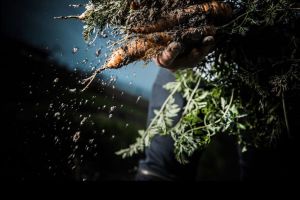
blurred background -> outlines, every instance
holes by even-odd
[[[82,23],[74,20],[53,20],[55,16],[78,14],[82,12],[82,8],[75,8],[69,5],[84,3],[88,1],[70,0],[55,0],[49,1],[27,0],[1,1],[1,41],[2,79],[1,112],[3,117],[2,124],[2,143],[4,163],[1,167],[2,176],[14,180],[75,180],[80,181],[133,180],[139,159],[144,155],[138,155],[125,159],[115,155],[116,151],[126,147],[135,141],[138,129],[146,129],[147,108],[152,86],[159,68],[152,64],[136,63],[118,70],[108,71],[100,75],[87,91],[82,93],[80,81],[90,75],[94,69],[102,64],[109,53],[106,48],[110,43],[110,38],[102,37],[97,38],[92,44],[85,43],[82,37]],[[214,139],[199,162],[199,172],[196,180],[235,180],[239,178],[239,173],[236,149],[231,138],[220,135]]]

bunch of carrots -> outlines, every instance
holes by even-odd
[[[138,18],[134,17],[141,10],[155,5],[148,3],[152,1],[125,0],[129,10],[132,15],[128,14],[125,33],[128,39],[126,39],[123,45],[113,50],[111,56],[106,61],[104,65],[96,70],[92,76],[82,81],[86,85],[83,90],[87,89],[98,73],[106,69],[115,69],[120,68],[130,63],[141,60],[147,60],[159,54],[173,41],[194,44],[195,44],[206,36],[215,36],[216,32],[216,24],[224,23],[228,21],[232,18],[233,10],[230,4],[217,1],[204,2],[200,0],[194,0],[191,5],[174,0],[165,0],[172,4],[180,2],[181,6],[177,8],[163,12],[153,20],[146,19],[150,16],[142,16],[142,20],[134,20]],[[76,18],[84,21],[92,11],[87,10],[82,14],[78,16],[61,17],[64,18]],[[155,9],[159,11],[159,7]]]

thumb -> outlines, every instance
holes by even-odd
[[[182,51],[183,49],[183,45],[181,43],[177,42],[171,42],[166,49],[153,60],[159,65],[163,67],[167,67],[170,66],[177,57]]]
[[[213,46],[215,42],[215,40],[213,36],[207,36],[203,38],[202,43],[204,46]]]

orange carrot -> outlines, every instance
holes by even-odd
[[[175,32],[159,32],[157,33],[153,33],[144,35],[140,35],[135,38],[125,45],[122,46],[113,51],[112,55],[110,57],[106,62],[103,67],[97,69],[92,76],[84,80],[83,84],[87,83],[86,87],[83,90],[87,88],[96,76],[97,74],[106,69],[116,69],[138,60],[144,59],[145,60],[150,58],[162,51],[167,45],[175,40],[176,34]],[[211,36],[215,35],[216,31],[215,26],[205,26],[201,28],[189,28],[181,31],[182,35],[180,39],[183,40],[192,40],[190,41],[199,40],[206,36]]]
[[[142,25],[134,27],[129,28],[128,30],[129,32],[146,34],[149,33],[165,31],[177,25],[179,25],[185,20],[190,17],[194,15],[198,15],[200,16],[204,14],[207,14],[211,20],[212,21],[217,21],[221,19],[228,19],[231,17],[232,13],[232,9],[230,5],[225,3],[214,1],[206,3],[205,3],[198,5],[193,5],[182,9],[178,9],[173,11],[169,13],[165,16],[154,23],[146,25]]]
[[[124,65],[126,65],[132,62],[143,58],[150,49],[156,49],[163,46],[169,42],[172,38],[171,36],[163,33],[159,33],[152,37],[148,36],[142,38],[138,38],[133,40],[127,44],[115,50],[107,61],[105,65],[105,68],[118,68]],[[156,40],[162,42],[160,43],[156,42]]]
[[[147,52],[153,49],[153,51],[162,49],[175,39],[175,33],[169,32],[159,32],[157,33],[153,33],[145,35],[133,40],[127,44],[115,50],[107,61],[104,68],[119,68],[124,65],[126,65],[134,61],[145,58],[147,59]],[[205,26],[201,28],[190,28],[186,29],[181,32],[181,40],[199,40],[205,36],[211,36],[215,35],[216,31],[215,27],[211,26]]]

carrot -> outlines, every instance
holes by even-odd
[[[127,44],[115,50],[105,64],[105,68],[120,68],[121,66],[129,64],[131,62],[141,59],[145,57],[147,52],[152,49],[160,49],[165,47],[171,42],[175,39],[176,32],[156,32],[158,33],[153,33],[138,37],[138,38],[133,40]],[[181,40],[199,40],[205,36],[211,36],[215,35],[216,31],[215,26],[205,26],[201,28],[189,28],[181,31]]]
[[[97,69],[92,76],[88,78],[83,81],[83,85],[84,84],[88,83],[82,91],[86,90],[91,83],[95,78],[97,74],[98,74],[106,69],[116,69],[133,62],[143,58],[146,56],[146,52],[152,49],[153,50],[161,48],[163,48],[163,46],[156,43],[154,43],[154,39],[140,38],[138,38],[133,40],[127,44],[114,50],[114,51],[110,57],[106,62],[103,67]],[[164,44],[169,40],[172,38],[167,36],[165,37],[160,37],[159,40],[163,41],[162,44]]]
[[[209,15],[209,19],[213,19],[210,21],[217,21],[221,19],[228,19],[231,17],[232,13],[232,9],[230,5],[225,3],[214,1],[212,2],[205,3],[198,5],[193,5],[182,9],[178,9],[171,12],[156,22],[151,24],[138,26],[129,28],[128,30],[129,32],[146,34],[148,33],[159,32],[167,30],[175,26],[179,25],[188,18],[194,15],[198,15],[200,16],[204,14],[205,14]]]
[[[176,32],[156,32],[158,33],[153,33],[145,35],[133,40],[127,44],[115,50],[110,58],[105,64],[105,68],[118,68],[131,62],[141,59],[145,57],[147,52],[152,49],[154,50],[158,50],[167,46],[171,42],[175,40]],[[205,36],[211,36],[215,35],[216,31],[215,26],[205,26],[201,28],[189,28],[181,31],[181,36],[180,40],[190,41],[199,40]]]
[[[127,44],[115,50],[107,61],[105,65],[105,68],[118,68],[124,65],[126,65],[132,62],[143,58],[150,49],[156,49],[164,46],[168,43],[173,39],[173,35],[162,32],[158,33],[156,33],[144,36],[141,36],[131,41]]]
[[[169,43],[175,41],[176,37],[176,32],[159,32],[143,35],[141,35],[127,43],[127,44],[120,47],[113,51],[112,55],[110,57],[106,62],[103,67],[97,69],[92,76],[84,80],[83,84],[87,83],[87,84],[83,91],[87,88],[94,79],[98,73],[107,69],[116,69],[138,60],[144,59],[145,60],[151,58],[153,54],[157,54],[163,50]],[[199,40],[206,36],[211,36],[215,35],[216,31],[215,26],[205,26],[201,28],[189,28],[181,31],[181,38],[178,40],[187,41],[192,41]]]
[[[142,5],[141,6],[140,2],[134,0],[132,1],[131,1],[130,5],[130,9],[133,10],[138,10]]]

